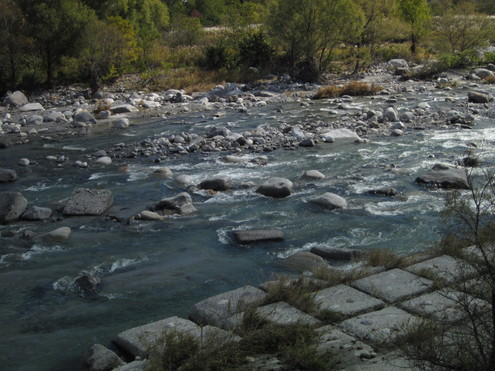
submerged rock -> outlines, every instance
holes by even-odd
[[[347,201],[340,196],[330,192],[326,192],[326,193],[309,199],[309,202],[329,210],[340,209],[347,209]]]
[[[370,190],[367,193],[371,195],[381,196],[392,197],[398,195],[398,191],[394,188],[390,187],[385,187],[383,188],[382,188]]]
[[[329,260],[333,260],[344,261],[349,262],[359,258],[363,254],[361,250],[346,248],[340,248],[328,246],[317,246],[310,249],[310,252],[323,258]]]
[[[111,191],[103,189],[76,188],[67,202],[63,210],[64,215],[80,216],[83,215],[102,215],[113,203],[113,196]]]
[[[215,176],[217,177],[210,178],[205,180],[200,183],[200,188],[203,189],[207,189],[217,191],[225,191],[229,190],[232,186],[232,182],[230,178],[226,176]]]
[[[234,236],[236,241],[241,244],[250,244],[262,242],[276,242],[284,240],[284,233],[279,230],[243,230],[241,231],[235,231]]]
[[[79,296],[84,297],[96,295],[101,288],[101,280],[99,277],[89,274],[84,274],[76,279],[74,282],[79,294]]]
[[[61,227],[59,228],[54,230],[44,235],[43,238],[44,240],[54,242],[61,242],[65,241],[70,237],[71,233],[71,228],[67,227]]]
[[[11,169],[0,168],[0,183],[5,183],[14,181],[17,179],[17,175],[15,171]]]
[[[186,192],[182,192],[173,197],[163,199],[158,202],[155,207],[158,210],[171,210],[182,215],[188,215],[193,213],[197,211],[197,210],[193,205],[191,196]]]
[[[469,189],[466,170],[461,168],[451,168],[443,170],[431,170],[427,174],[420,176],[416,178],[416,182],[423,185],[441,188],[465,189]]]
[[[52,214],[52,210],[48,208],[40,207],[36,206],[32,206],[32,207],[28,209],[22,214],[21,218],[24,220],[30,220],[34,221],[45,220],[49,218]]]
[[[22,214],[25,210],[27,206],[27,201],[21,193],[17,192],[0,192],[0,223],[6,223],[17,220]]]

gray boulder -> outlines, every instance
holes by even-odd
[[[19,108],[20,111],[22,112],[39,111],[43,111],[44,109],[44,107],[39,103],[27,103]]]
[[[325,177],[325,175],[320,172],[316,170],[309,170],[305,172],[302,177],[304,179],[308,179],[317,180],[324,179]]]
[[[188,215],[197,211],[193,205],[191,196],[186,192],[182,192],[171,198],[165,198],[161,200],[156,204],[155,209],[160,210],[171,210],[182,215]]]
[[[493,101],[493,97],[490,93],[477,91],[470,91],[468,94],[468,98],[469,102],[481,104],[484,103],[488,103],[492,101]]]
[[[17,220],[22,214],[25,210],[27,206],[27,200],[23,197],[21,193],[17,192],[0,192],[0,223],[6,223]]]
[[[63,242],[67,240],[70,237],[71,233],[71,229],[68,227],[60,227],[42,236],[45,241],[54,242]]]
[[[89,356],[86,362],[90,371],[108,371],[123,365],[125,364],[114,352],[99,344],[95,344],[91,347]]]
[[[473,73],[477,76],[482,79],[486,79],[486,78],[494,76],[494,74],[491,70],[483,68],[477,68],[472,71],[472,73]]]
[[[326,261],[321,257],[317,255],[307,251],[299,251],[282,260],[283,264],[294,270],[301,272],[309,271],[313,271],[318,268],[327,267],[328,265]]]
[[[4,105],[12,105],[16,107],[20,107],[28,103],[28,100],[26,96],[20,91],[15,91],[7,96],[4,101]]]
[[[341,128],[339,129],[334,129],[321,134],[322,139],[326,142],[344,142],[360,140],[361,139],[355,132],[350,130],[346,128]]]
[[[101,280],[99,277],[89,274],[84,274],[76,279],[74,282],[76,288],[78,292],[79,296],[84,297],[92,296],[96,295],[101,288]]]
[[[289,180],[285,178],[273,177],[264,182],[261,186],[257,188],[256,192],[268,197],[279,198],[283,198],[287,197],[291,195],[293,191],[293,183]]]
[[[434,187],[442,188],[465,189],[469,189],[469,186],[465,169],[461,168],[449,168],[451,169],[439,170],[431,170],[427,174],[420,176],[416,178],[416,183],[424,185]]]
[[[252,286],[245,286],[240,288],[213,296],[197,303],[191,309],[189,316],[190,319],[201,325],[207,324],[220,327],[228,327],[229,318],[234,316],[249,309],[261,305],[267,296],[265,292]]]
[[[217,177],[210,178],[205,180],[200,183],[200,188],[203,189],[218,191],[225,191],[229,190],[232,186],[232,183],[230,178],[226,176],[215,176]]]
[[[112,106],[110,110],[112,114],[117,114],[126,113],[137,112],[138,110],[137,108],[130,104],[121,104],[123,105],[118,105],[113,107]]]
[[[73,192],[66,204],[63,210],[63,215],[71,215],[75,216],[79,215],[102,215],[113,203],[113,196],[110,190],[102,189],[76,188]]]
[[[89,123],[96,124],[97,122],[93,115],[90,113],[86,111],[81,111],[75,115],[74,120],[77,123],[87,124]]]
[[[14,181],[17,179],[17,175],[15,171],[11,169],[0,168],[0,183],[5,183]]]
[[[392,107],[387,107],[383,112],[383,118],[389,121],[394,122],[399,120],[399,115],[397,111]]]
[[[168,179],[173,177],[173,174],[170,168],[166,167],[160,167],[153,172],[153,175],[156,176]]]
[[[327,192],[323,194],[309,199],[309,202],[329,210],[338,209],[347,209],[347,201],[342,197],[330,192]]]
[[[29,125],[39,125],[43,123],[43,116],[34,114],[35,115],[32,115],[28,118],[27,123]]]
[[[32,206],[32,207],[28,209],[22,214],[21,219],[26,220],[36,221],[45,220],[49,218],[52,214],[52,210],[48,208],[40,207],[36,206]]]
[[[235,231],[234,236],[237,242],[241,244],[250,244],[262,242],[276,242],[284,240],[284,233],[279,230],[242,230],[240,231]]]
[[[396,196],[398,193],[399,192],[395,189],[391,187],[385,187],[383,188],[376,189],[370,190],[369,189],[368,194],[379,196],[385,196],[389,197]]]

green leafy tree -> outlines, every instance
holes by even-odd
[[[270,34],[278,45],[282,47],[288,58],[290,64],[294,65],[301,61],[305,61],[313,64],[317,74],[325,70],[331,61],[334,50],[341,43],[355,44],[362,32],[364,18],[361,10],[354,1],[348,0],[279,0],[272,3],[269,9],[267,23]]]
[[[443,15],[435,18],[436,41],[437,49],[441,51],[446,52],[458,57],[465,62],[469,64],[470,58],[476,54],[477,49],[488,45],[491,39],[495,38],[495,30],[493,21],[487,17],[476,13],[474,4],[462,3],[457,6],[446,10]]]
[[[225,4],[225,0],[191,0],[190,2],[192,9],[193,14],[197,15],[200,19],[203,26],[215,26],[220,25],[223,21],[226,9]]]
[[[29,34],[33,39],[43,63],[46,74],[46,80],[49,85],[53,84],[56,71],[60,64],[63,57],[73,55],[78,49],[82,34],[86,26],[95,16],[94,12],[86,6],[77,0],[44,0],[35,2],[23,1],[23,7],[27,16]]]
[[[417,42],[426,34],[431,17],[429,5],[426,0],[398,0],[399,9],[401,18],[410,25],[411,39],[411,52],[415,54],[417,46]]]
[[[0,61],[3,61],[0,64],[0,78],[7,80],[9,85],[13,87],[17,83],[19,66],[24,62],[26,52],[31,45],[31,41],[26,34],[26,19],[18,5],[13,0],[0,0]]]

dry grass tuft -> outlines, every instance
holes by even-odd
[[[314,99],[323,99],[334,98],[346,95],[355,96],[364,96],[373,95],[383,90],[383,87],[373,84],[369,84],[361,82],[351,82],[346,85],[340,86],[332,85],[319,89],[317,93],[315,94]]]

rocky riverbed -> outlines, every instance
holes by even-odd
[[[193,303],[222,291],[266,281],[273,273],[291,271],[302,272],[319,265],[340,265],[363,250],[385,246],[406,254],[425,249],[439,237],[435,227],[444,199],[438,188],[466,188],[466,173],[460,165],[468,164],[475,154],[483,154],[486,167],[493,163],[493,87],[482,82],[495,66],[439,76],[433,81],[402,81],[399,76],[406,67],[402,61],[392,61],[361,77],[364,82],[380,84],[384,89],[375,96],[311,100],[319,86],[294,83],[286,76],[250,85],[226,84],[207,92],[188,95],[181,91],[152,92],[101,91],[95,98],[82,89],[70,88],[28,97],[18,91],[7,96],[1,109],[0,155],[0,242],[2,291],[8,293],[2,315],[10,321],[4,332],[12,344],[35,349],[24,361],[7,348],[7,369],[29,369],[39,361],[48,369],[80,365],[80,356],[95,335],[103,344],[123,329],[173,315],[185,315]],[[67,344],[70,358],[53,351],[60,338]],[[84,338],[82,348],[73,337]]]

